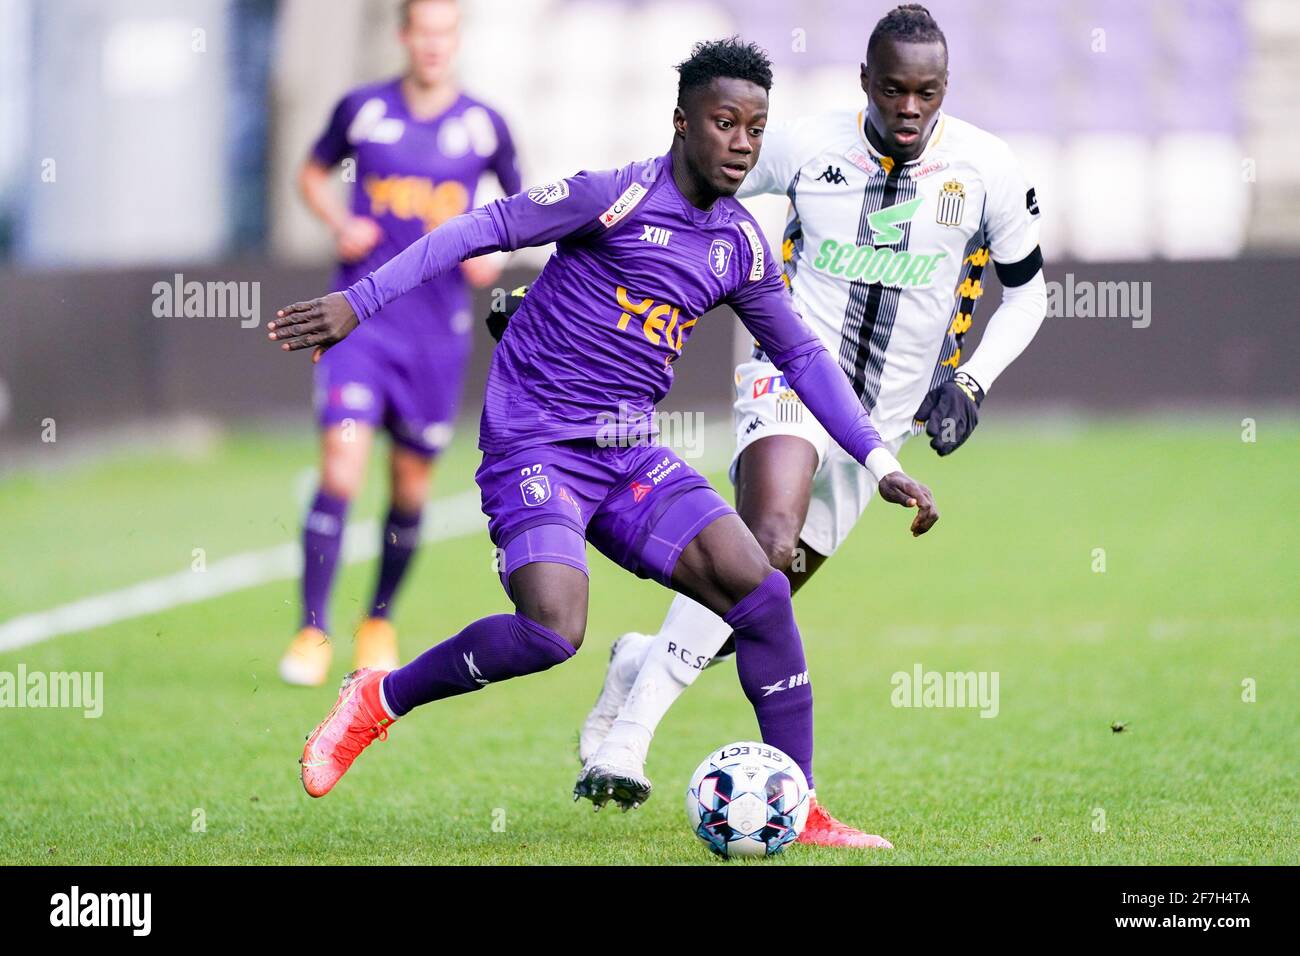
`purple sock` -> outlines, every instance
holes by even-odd
[[[348,505],[348,501],[318,490],[305,520],[302,540],[304,560],[302,580],[303,627],[312,626],[328,632],[328,608],[331,588],[340,548]]]
[[[390,509],[383,532],[380,570],[370,616],[387,619],[389,613],[389,607],[419,544],[422,511],[408,512],[399,511],[395,507]]]
[[[737,672],[743,689],[754,708],[763,741],[785,753],[804,770],[810,789],[813,785],[813,699],[801,640],[793,614],[789,581],[780,571],[773,571],[760,585],[734,606],[724,619],[735,632]]]
[[[416,706],[479,689],[486,685],[545,670],[572,657],[577,652],[565,638],[520,614],[493,615],[473,622],[456,635],[431,648],[406,665],[391,672],[383,680],[382,687],[385,700],[394,716],[403,716]]]

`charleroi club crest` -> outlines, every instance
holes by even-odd
[[[944,183],[938,197],[936,220],[940,225],[955,226],[960,226],[964,214],[965,194],[964,186],[961,182],[953,180]]]

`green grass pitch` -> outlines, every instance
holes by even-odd
[[[1300,425],[1261,419],[1257,442],[1242,442],[1239,420],[1226,415],[1185,425],[1162,420],[1024,427],[985,425],[959,454],[940,461],[918,440],[905,449],[903,464],[934,488],[943,518],[931,536],[910,539],[904,512],[875,502],[849,544],[796,599],[816,697],[818,793],[836,815],[893,840],[894,852],[793,849],[765,864],[1300,863],[1300,607],[1294,495],[1300,458]],[[0,709],[0,863],[713,863],[686,827],[682,796],[691,771],[713,746],[757,734],[731,665],[711,669],[668,716],[651,751],[652,800],[628,815],[570,802],[577,727],[598,690],[611,640],[624,630],[656,628],[670,595],[593,555],[590,625],[585,648],[566,666],[419,710],[368,751],[330,797],[314,802],[299,787],[296,762],[304,736],[332,704],[336,687],[291,690],[278,684],[274,665],[296,625],[296,584],[284,580],[0,654],[0,671],[103,671],[105,704],[99,720],[68,710]],[[199,456],[143,455],[0,480],[0,620],[188,568],[196,547],[211,561],[297,536],[300,472],[314,460],[311,438],[238,434]],[[425,547],[399,601],[396,622],[408,657],[481,615],[506,610],[485,532]],[[935,671],[998,671],[1001,709],[991,720],[971,710],[893,708],[890,675],[919,665]],[[373,582],[373,564],[347,566],[335,589],[336,679],[348,669],[349,633]],[[464,439],[444,459],[436,495],[469,489],[477,455]],[[379,462],[352,517],[375,516],[383,503]]]

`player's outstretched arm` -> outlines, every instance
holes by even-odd
[[[344,294],[335,292],[316,299],[292,304],[277,311],[275,319],[268,326],[270,339],[282,342],[281,349],[289,351],[315,347],[313,362],[318,361],[325,350],[351,333],[360,322]]]
[[[327,349],[348,335],[364,320],[401,295],[454,267],[465,259],[502,248],[495,221],[485,206],[470,213],[455,217],[414,242],[400,253],[341,293],[332,293],[320,298],[294,303],[277,311],[276,319],[268,326],[269,338],[280,342],[286,352],[315,346],[314,361]]]
[[[270,337],[288,351],[316,346],[315,358],[399,296],[445,272],[464,260],[489,253],[542,245],[570,236],[603,228],[597,218],[631,181],[636,166],[617,171],[580,173],[573,177],[498,200],[443,223],[343,292],[287,306],[278,311],[276,321],[269,326]]]

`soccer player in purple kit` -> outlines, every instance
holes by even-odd
[[[316,686],[325,681],[332,658],[327,609],[348,508],[363,482],[374,431],[381,427],[390,433],[390,507],[383,529],[379,573],[368,615],[356,632],[355,666],[390,669],[398,664],[397,636],[389,620],[392,602],[419,541],[419,525],[434,459],[451,437],[471,347],[467,278],[480,287],[494,281],[500,269],[483,259],[446,272],[384,307],[380,323],[369,325],[315,366],[315,402],[322,433],[321,481],[304,524],[301,628],[279,664],[280,677],[290,684]],[[402,77],[354,89],[341,100],[302,168],[299,183],[308,206],[332,230],[340,262],[334,288],[347,288],[438,225],[471,209],[480,176],[492,172],[507,195],[518,192],[520,183],[511,136],[500,115],[459,90],[452,70],[459,39],[459,8],[455,0],[403,0],[399,35],[410,64]],[[356,164],[351,208],[342,207],[334,195],[331,170],[346,159]]]
[[[303,787],[314,797],[328,793],[364,749],[416,706],[552,667],[574,655],[584,637],[588,605],[587,540],[627,570],[689,595],[725,618],[736,634],[738,675],[765,742],[792,757],[813,785],[813,697],[786,576],[775,570],[738,515],[704,479],[671,450],[638,441],[609,440],[610,422],[644,422],[671,385],[674,365],[698,317],[722,302],[730,305],[838,443],[879,478],[883,498],[917,509],[911,533],[924,534],[939,517],[929,490],[902,473],[827,348],[798,316],[756,223],[732,196],[758,158],[771,84],[771,66],[761,49],[734,39],[699,44],[680,70],[672,147],[666,155],[611,171],[584,172],[453,218],[345,291],[279,310],[268,334],[287,350],[315,347],[317,356],[361,326],[400,338],[405,331],[373,316],[389,301],[471,256],[557,241],[557,248],[512,319],[492,360],[479,433],[483,462],[476,475],[492,539],[504,555],[500,576],[516,612],[481,618],[396,671],[362,669],[346,677],[335,706],[308,739],[301,758]],[[637,802],[637,780],[587,780],[592,801]]]

